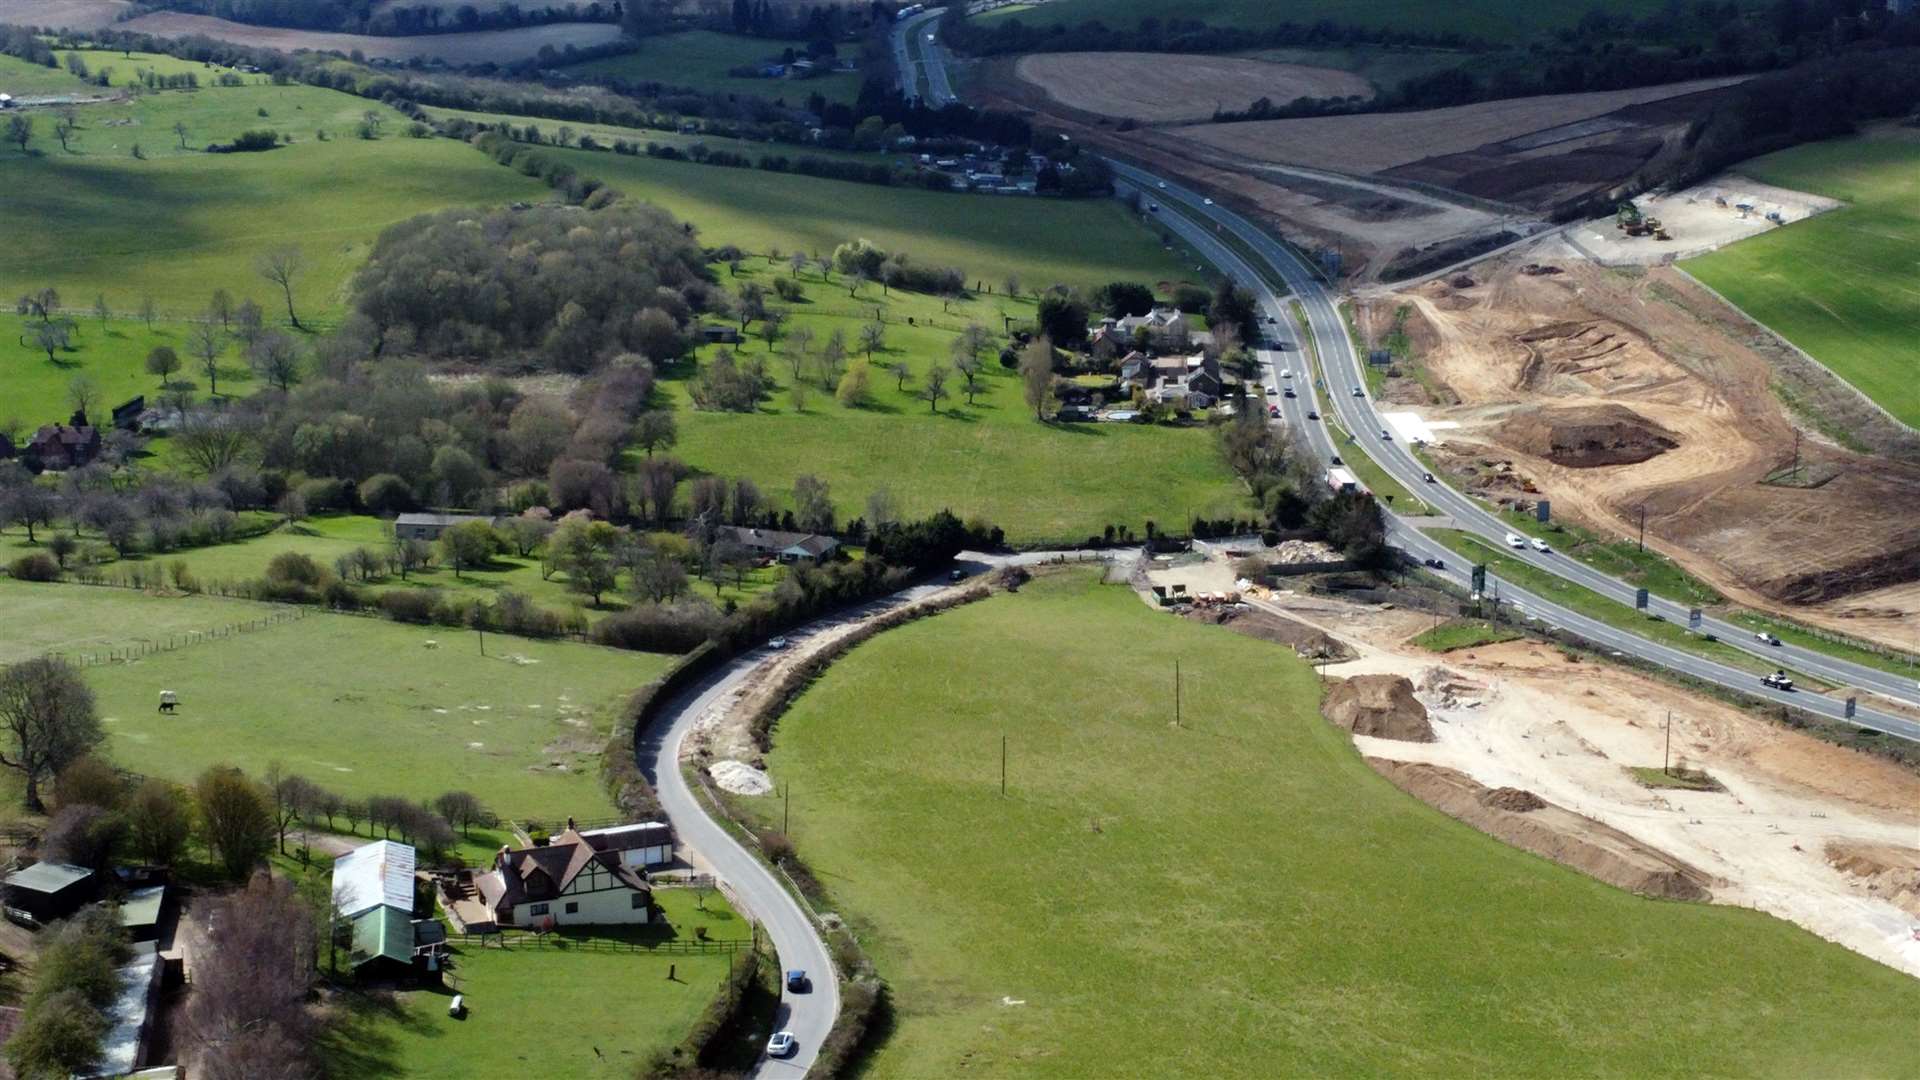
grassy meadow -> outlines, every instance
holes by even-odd
[[[43,423],[65,420],[71,410],[68,391],[75,377],[85,377],[98,392],[99,409],[109,409],[137,395],[145,395],[151,405],[162,390],[158,379],[144,368],[147,355],[155,346],[171,346],[180,356],[184,367],[169,379],[171,386],[192,388],[201,399],[206,396],[207,380],[197,361],[185,352],[186,323],[157,320],[152,327],[128,315],[110,316],[106,322],[77,312],[91,305],[95,295],[62,295],[62,303],[77,310],[69,347],[58,351],[53,361],[26,336],[36,320],[9,312],[0,314],[0,384],[6,391],[0,402],[0,421],[18,419],[26,432]],[[255,389],[253,377],[235,345],[230,345],[220,362],[218,386],[222,395],[243,395]]]
[[[1813,356],[1908,425],[1920,427],[1920,380],[1915,379],[1913,328],[1920,323],[1920,294],[1913,289],[1914,251],[1920,244],[1920,134],[1897,127],[1857,137],[1795,147],[1740,164],[1738,171],[1762,182],[1837,198],[1848,206],[1773,230],[1680,264],[1749,314]]]
[[[1407,797],[1367,768],[1347,737],[1318,716],[1315,673],[1286,649],[1152,613],[1127,590],[1069,573],[893,631],[862,645],[818,679],[778,724],[770,769],[793,792],[791,835],[892,986],[895,1026],[863,1075],[875,1078],[974,1074],[1007,1077],[1333,1075],[1750,1075],[1895,1074],[1911,1068],[1911,1017],[1920,1006],[1920,983],[1753,910],[1642,899],[1498,842]],[[1185,728],[1171,726],[1174,661],[1185,673]],[[1007,746],[1007,797],[999,794],[1002,737]],[[777,822],[776,803],[738,800]]]
[[[613,76],[632,82],[655,81],[707,93],[737,93],[802,105],[816,92],[831,103],[852,104],[858,96],[863,75],[859,72],[827,72],[805,80],[745,78],[728,75],[729,70],[777,59],[788,46],[804,58],[806,41],[786,42],[704,30],[692,30],[642,38],[638,51],[584,61],[560,69],[580,77]]]
[[[106,755],[126,769],[186,781],[212,763],[234,763],[256,776],[275,760],[344,795],[401,794],[425,799],[455,787],[475,791],[501,816],[598,818],[613,813],[599,778],[598,757],[620,701],[665,669],[669,657],[489,634],[484,656],[474,633],[314,612],[299,620],[150,654],[133,662],[86,669],[109,734]],[[168,618],[186,601],[70,585],[41,585],[55,603],[94,603],[94,593],[123,595]],[[127,635],[114,628],[132,620],[146,636],[165,639],[140,610],[123,601],[118,620],[93,633]],[[176,715],[159,715],[154,706],[161,688],[179,692],[180,708]],[[248,604],[256,618],[266,607]]]
[[[22,582],[0,576],[0,610],[5,612],[6,630],[0,637],[0,665],[48,653],[73,655],[99,653],[162,642],[170,636],[209,631],[262,618],[270,609],[256,603],[203,596],[182,596],[160,599],[126,589],[52,585]]]

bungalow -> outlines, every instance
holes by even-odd
[[[41,427],[30,439],[22,456],[31,468],[42,470],[65,470],[81,467],[90,463],[98,456],[102,445],[100,433],[90,425],[75,425],[52,424]]]
[[[652,913],[651,888],[642,867],[630,864],[621,850],[599,850],[568,822],[569,827],[547,842],[516,850],[503,846],[495,857],[492,871],[475,877],[480,897],[497,927],[535,928],[574,925],[616,925],[648,923]]]
[[[403,540],[417,539],[429,542],[435,541],[448,529],[470,522],[484,522],[492,526],[496,520],[490,516],[440,513],[403,513],[396,518],[394,528],[396,537]]]
[[[745,527],[727,526],[716,530],[716,542],[724,540],[736,543],[758,556],[771,558],[783,563],[813,565],[826,561],[838,550],[838,540],[824,535]]]

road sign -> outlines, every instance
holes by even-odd
[[[1849,719],[1854,718],[1856,714],[1857,706],[1857,698],[1849,696],[1845,701],[1844,717]]]
[[[1540,499],[1536,506],[1536,511],[1537,521],[1541,523],[1546,523],[1550,521],[1550,501],[1546,499]]]
[[[1688,623],[1688,629],[1696,632],[1701,629],[1703,619],[1702,610],[1697,607],[1690,609]]]
[[[1486,575],[1486,564],[1479,564],[1472,567],[1471,578],[1471,591],[1477,595],[1485,593]]]
[[[1648,608],[1649,604],[1649,591],[1645,588],[1641,588],[1636,591],[1635,608],[1638,610],[1644,610]]]

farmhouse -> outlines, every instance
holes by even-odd
[[[716,531],[716,541],[730,541],[740,545],[757,556],[771,558],[783,563],[813,565],[826,561],[838,549],[838,541],[831,537],[815,534],[753,528],[727,526]]]
[[[503,846],[495,858],[492,872],[477,876],[475,884],[497,927],[643,924],[652,920],[651,888],[641,867],[629,864],[619,849],[599,850],[569,823],[567,828],[548,842],[517,850]]]
[[[30,468],[41,470],[64,470],[76,468],[89,464],[98,456],[102,443],[99,432],[91,426],[83,423],[78,425],[53,424],[41,427],[30,439],[22,456]],[[83,416],[76,414],[76,420],[84,420]]]
[[[399,539],[417,539],[431,542],[437,540],[446,530],[465,523],[478,521],[493,525],[496,519],[487,516],[437,513],[407,513],[397,516],[394,526],[395,534]]]
[[[74,913],[80,906],[93,898],[93,872],[83,866],[69,866],[65,863],[37,862],[23,870],[16,870],[7,876],[7,906],[25,912],[41,922],[63,918]]]
[[[446,947],[444,929],[434,919],[414,920],[416,852],[411,845],[384,840],[361,846],[335,860],[331,891],[340,916],[350,924],[352,943],[350,964],[356,972],[370,964],[389,970],[414,968],[417,964],[436,971]]]

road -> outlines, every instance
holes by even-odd
[[[945,13],[945,7],[935,7],[896,24],[892,36],[894,58],[900,77],[902,94],[910,101],[923,100],[918,88],[918,76],[924,69],[929,87],[924,103],[935,109],[957,100],[951,89],[946,68],[946,53],[937,40],[927,40],[935,31],[939,17]]]
[[[1514,530],[1464,495],[1441,483],[1425,482],[1425,466],[1397,443],[1376,437],[1384,428],[1366,392],[1346,327],[1326,290],[1291,250],[1203,196],[1121,162],[1112,163],[1122,187],[1137,190],[1146,203],[1160,206],[1152,217],[1254,292],[1271,346],[1256,350],[1267,385],[1292,388],[1296,397],[1281,397],[1281,423],[1303,434],[1305,443],[1324,462],[1356,451],[1356,445],[1337,445],[1325,422],[1311,414],[1331,415],[1353,434],[1359,448],[1407,488],[1451,518],[1451,525],[1480,535],[1518,559],[1631,606],[1636,588],[1563,556],[1505,548],[1502,537]],[[1756,674],[1664,645],[1553,603],[1492,574],[1487,587],[1528,616],[1572,632],[1607,649],[1751,695],[1778,701],[1834,720],[1848,720],[1841,698],[1762,687]],[[1914,681],[1790,646],[1763,646],[1748,631],[1716,620],[1704,620],[1705,631],[1770,661],[1840,685],[1871,689],[1902,700],[1916,700]],[[1445,564],[1444,576],[1465,586],[1469,569],[1463,558],[1396,515],[1388,513],[1390,541],[1420,562],[1435,558]],[[1920,742],[1920,723],[1862,706],[1849,722]],[[1327,385],[1314,385],[1287,296],[1301,302]],[[1287,295],[1274,290],[1246,257],[1222,238],[1229,233],[1287,285]],[[1689,612],[1679,605],[1656,599],[1649,609],[1684,627]]]

